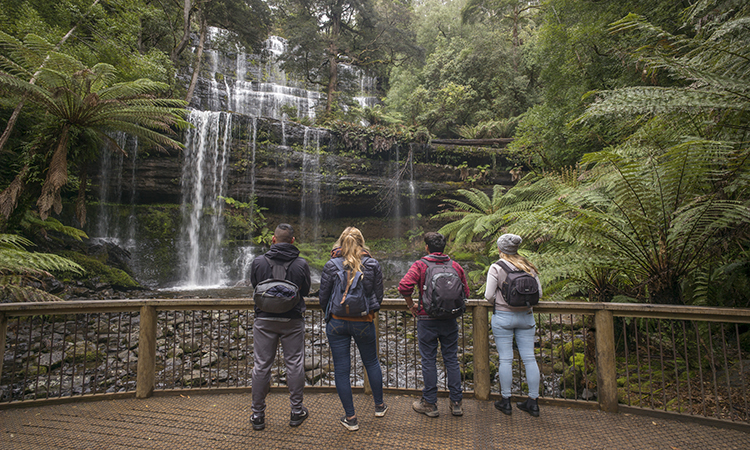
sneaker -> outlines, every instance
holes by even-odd
[[[453,416],[462,416],[463,414],[462,401],[459,401],[455,402],[451,401],[451,412]]]
[[[340,419],[340,423],[348,430],[351,431],[357,431],[359,428],[358,422],[356,417],[349,419],[345,416]]]
[[[375,405],[375,416],[377,417],[381,417],[385,416],[387,409],[388,411],[388,406],[384,403],[380,405]]]
[[[512,413],[512,408],[510,400],[510,398],[507,398],[503,397],[502,400],[496,401],[494,403],[495,408],[499,410],[501,412],[507,415],[511,415]]]
[[[537,399],[528,398],[525,402],[517,402],[518,409],[522,410],[535,417],[539,417],[539,409]]]
[[[427,415],[429,417],[439,417],[439,412],[436,404],[432,404],[427,402],[423,398],[418,401],[413,402],[413,408],[416,412]]]
[[[299,413],[292,413],[290,419],[289,425],[293,427],[299,426],[304,420],[308,418],[309,414],[307,409],[303,406],[302,409]]]
[[[253,413],[251,417],[251,422],[254,430],[263,430],[265,427],[265,420],[264,415]]]

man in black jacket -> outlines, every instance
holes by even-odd
[[[254,365],[252,375],[252,428],[259,431],[265,428],[266,397],[269,389],[271,367],[275,359],[279,340],[282,345],[287,372],[286,379],[290,394],[291,413],[290,426],[299,426],[309,415],[308,410],[303,406],[304,368],[304,315],[305,309],[304,296],[308,296],[311,284],[310,270],[306,261],[299,256],[299,251],[294,244],[294,231],[291,225],[282,223],[275,230],[270,250],[264,255],[254,258],[251,267],[251,281],[254,287],[263,281],[272,278],[272,264],[281,265],[291,262],[288,267],[285,279],[297,285],[300,298],[298,304],[286,313],[270,313],[262,311],[256,306],[253,329],[254,349]]]

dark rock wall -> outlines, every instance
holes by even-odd
[[[502,155],[502,149],[469,149],[460,147],[412,146],[414,165],[406,167],[409,148],[399,148],[399,161],[395,160],[396,149],[376,155],[363,155],[341,146],[335,135],[327,130],[307,128],[308,142],[305,148],[305,127],[291,122],[282,123],[271,119],[255,119],[255,167],[252,162],[252,118],[236,115],[233,119],[231,155],[228,165],[226,195],[241,201],[249,201],[254,187],[259,204],[273,212],[290,214],[299,213],[303,196],[304,175],[308,177],[307,184],[319,183],[320,201],[325,206],[322,210],[325,218],[371,216],[384,215],[398,199],[402,203],[401,210],[407,213],[411,193],[408,183],[413,180],[420,215],[435,214],[444,198],[455,197],[457,189],[473,187],[491,191],[493,184],[512,185],[508,162]],[[181,152],[175,151],[169,153],[139,150],[134,177],[131,158],[124,158],[121,177],[109,176],[103,180],[97,164],[92,164],[91,189],[94,199],[100,191],[99,183],[111,183],[107,192],[114,192],[121,185],[122,192],[116,197],[129,200],[135,187],[135,204],[182,203],[180,183],[183,159]],[[317,141],[320,147],[316,174],[303,174],[305,151],[309,155],[317,152]],[[397,173],[402,170],[403,174],[398,184],[398,196],[395,191]]]

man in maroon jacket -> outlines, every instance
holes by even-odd
[[[420,301],[424,295],[425,277],[428,266],[425,260],[440,264],[451,264],[460,277],[466,298],[470,294],[464,271],[460,265],[442,253],[446,245],[446,239],[441,233],[429,232],[423,235],[428,255],[414,262],[399,284],[398,290],[404,298],[409,309],[417,319],[417,331],[424,383],[423,395],[420,400],[413,403],[413,410],[431,417],[439,417],[437,405],[437,372],[436,361],[438,344],[439,342],[447,375],[450,394],[451,413],[456,416],[462,416],[462,391],[460,369],[457,356],[458,338],[458,326],[456,318],[438,319],[430,317],[424,309],[421,302],[414,302],[412,298],[414,287],[418,285]]]

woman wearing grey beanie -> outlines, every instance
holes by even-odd
[[[497,263],[493,263],[489,270],[484,298],[495,305],[491,323],[492,329],[499,356],[499,369],[498,373],[501,387],[502,400],[494,402],[494,406],[506,415],[512,414],[512,408],[510,403],[512,378],[513,340],[515,336],[518,351],[524,364],[529,392],[527,401],[517,403],[517,407],[535,417],[539,416],[539,409],[537,399],[539,395],[540,375],[534,352],[535,322],[531,306],[515,307],[506,303],[500,288],[508,275],[505,269]],[[522,241],[520,236],[512,234],[505,234],[498,238],[497,243],[500,259],[513,270],[521,270],[534,276],[539,286],[539,295],[541,298],[542,290],[537,268],[526,258],[518,254],[518,248]]]

